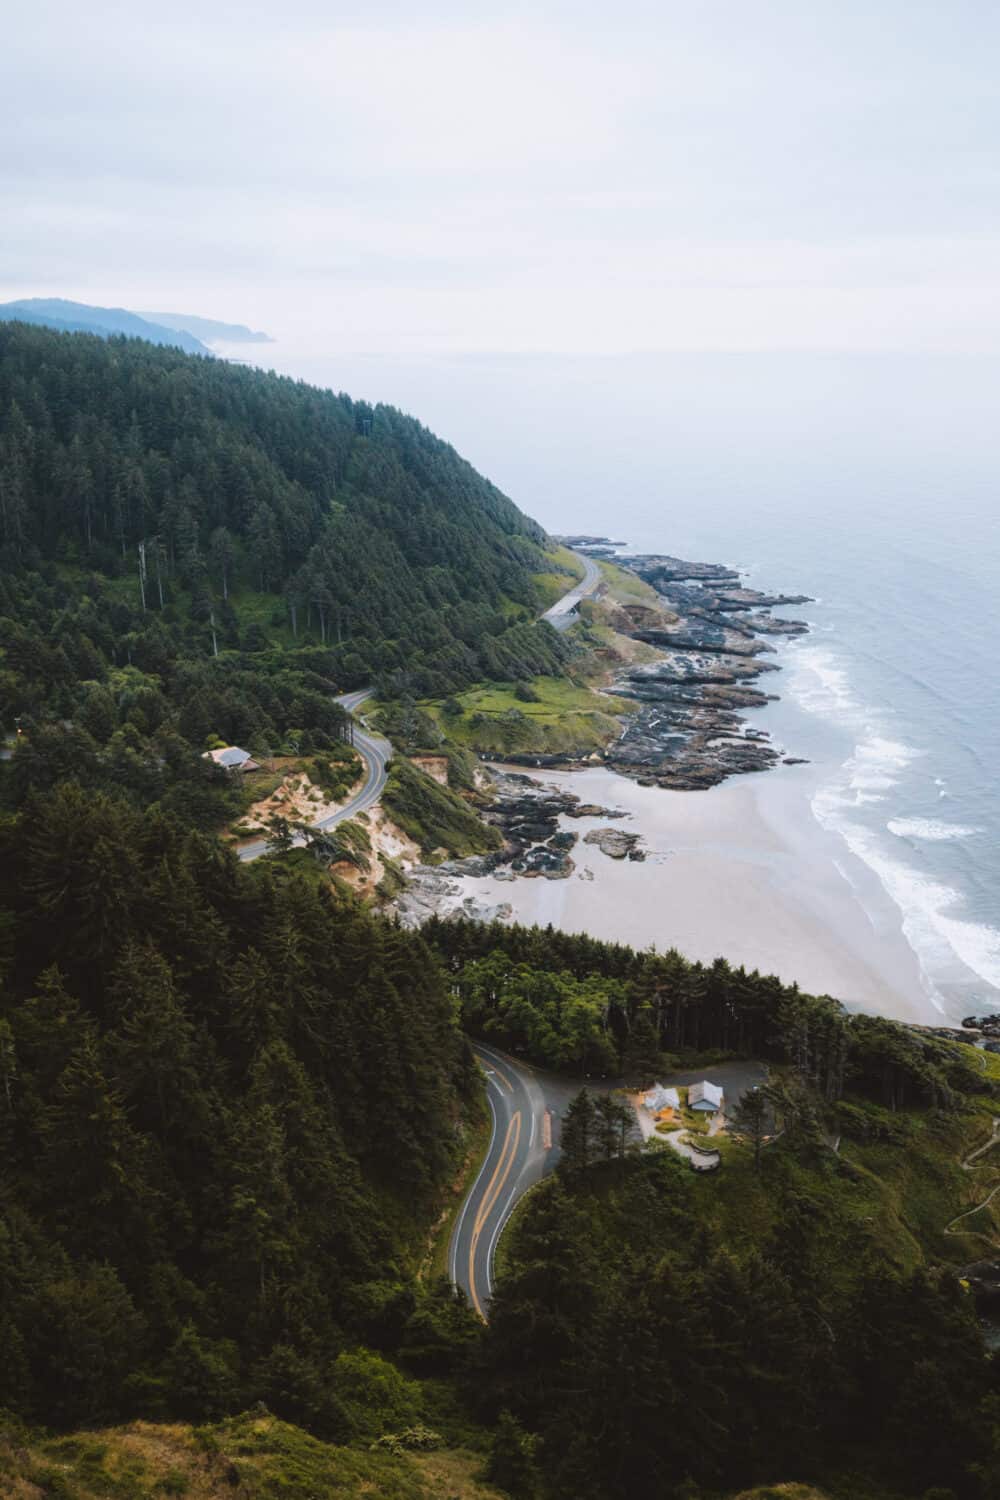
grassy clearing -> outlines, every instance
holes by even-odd
[[[584,566],[578,557],[566,547],[560,546],[548,550],[545,555],[552,565],[550,569],[533,575],[533,580],[540,590],[545,609],[550,607],[584,577]]]
[[[663,651],[647,643],[623,634],[609,625],[597,622],[603,608],[600,603],[589,606],[589,618],[587,622],[587,642],[592,646],[592,662],[585,667],[586,674],[596,680],[605,678],[608,673],[609,657],[613,663],[626,663],[636,665],[649,664],[664,657]]]
[[[448,741],[458,746],[490,754],[587,754],[602,749],[619,736],[620,726],[614,715],[635,711],[631,702],[595,692],[590,688],[567,678],[537,677],[523,685],[497,683],[486,685],[455,696],[449,703],[458,705],[461,713],[445,712],[441,703],[420,704],[422,709],[433,717]]]
[[[0,1428],[0,1494],[20,1500],[156,1500],[182,1495],[189,1500],[216,1500],[237,1495],[258,1500],[316,1500],[319,1496],[350,1500],[436,1500],[443,1495],[458,1500],[499,1500],[499,1492],[476,1479],[483,1458],[467,1450],[443,1448],[420,1454],[338,1446],[319,1441],[297,1428],[262,1413],[248,1413],[207,1427],[136,1422],[123,1427],[53,1439],[13,1427]]]
[[[1000,1245],[1000,1228],[990,1209],[974,1215],[970,1222],[984,1237],[947,1236],[943,1231],[954,1216],[980,1202],[1000,1179],[1000,1147],[995,1162],[987,1155],[982,1170],[962,1171],[961,1160],[988,1138],[994,1102],[983,1098],[957,1116],[935,1111],[897,1111],[891,1118],[895,1139],[861,1140],[854,1134],[841,1135],[838,1153],[827,1152],[818,1160],[795,1151],[780,1139],[764,1149],[760,1173],[755,1172],[749,1148],[725,1136],[712,1138],[722,1157],[723,1171],[717,1176],[692,1178],[698,1216],[721,1244],[767,1244],[778,1224],[781,1203],[808,1202],[825,1225],[820,1262],[812,1272],[822,1284],[843,1289],[852,1281],[867,1250],[906,1273],[929,1261],[960,1264],[986,1252],[988,1239]],[[874,1123],[886,1112],[870,1111]]]
[[[623,605],[643,605],[653,608],[663,608],[655,590],[632,572],[613,563],[600,560],[598,564],[610,596],[616,602]]]

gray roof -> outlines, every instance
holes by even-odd
[[[213,757],[216,763],[228,768],[240,766],[250,758],[249,752],[233,745],[217,752]]]
[[[653,1088],[646,1093],[643,1101],[646,1109],[654,1113],[666,1108],[680,1108],[679,1096],[676,1088],[656,1084]]]
[[[720,1107],[723,1099],[723,1089],[719,1086],[706,1080],[701,1082],[692,1084],[689,1088],[688,1097],[689,1106],[708,1105],[716,1109]]]

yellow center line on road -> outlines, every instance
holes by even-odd
[[[474,1054],[481,1067],[489,1071],[506,1087],[509,1092],[513,1093],[513,1085],[492,1060],[485,1058],[479,1054]]]
[[[520,1137],[522,1117],[518,1110],[509,1122],[501,1155],[476,1217],[470,1242],[469,1263],[469,1285],[472,1302],[479,1317],[486,1322],[476,1287],[475,1268],[475,1256],[481,1234],[487,1220],[502,1192],[516,1157]]]

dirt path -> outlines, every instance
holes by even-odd
[[[954,1228],[963,1220],[979,1212],[990,1205],[1000,1192],[999,1182],[983,1201],[953,1218],[945,1228],[944,1234],[969,1235],[986,1239],[992,1244],[994,1238],[983,1231],[973,1230],[963,1230]],[[1000,1140],[1000,1117],[994,1117],[990,1139],[983,1145],[971,1153],[960,1163],[962,1170],[973,1171],[977,1169],[974,1163],[992,1149]]]

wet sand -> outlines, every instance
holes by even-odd
[[[610,825],[603,819],[560,819],[561,827],[581,835],[572,855],[576,868],[568,880],[463,878],[449,907],[470,896],[487,905],[511,904],[514,920],[581,932],[638,947],[677,948],[685,957],[709,961],[721,954],[733,964],[774,974],[813,993],[830,994],[853,1007],[903,1020],[942,1025],[945,1020],[925,991],[919,964],[903,933],[899,911],[871,871],[817,824],[808,804],[818,776],[813,766],[798,766],[771,774],[733,779],[707,792],[680,792],[644,788],[603,768],[576,772],[539,772],[539,780],[574,791],[584,801],[627,810],[631,817],[612,826],[642,834],[645,862],[616,861],[581,841],[587,830]]]

